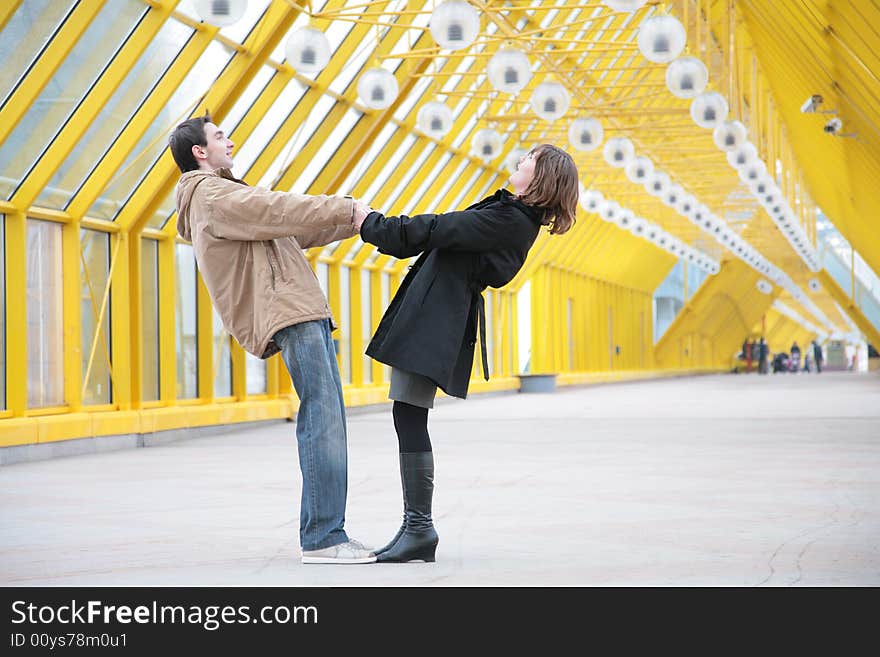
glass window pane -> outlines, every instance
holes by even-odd
[[[395,208],[394,214],[407,214],[414,205],[419,199],[416,195],[408,196],[405,200],[406,206],[402,202],[398,204],[398,199],[410,188],[410,184],[418,173],[421,178],[424,174],[422,168],[425,162],[437,147],[432,142],[424,143],[418,145],[422,151],[416,160],[414,164],[405,171],[403,173],[389,197],[386,205],[390,208]]]
[[[340,313],[338,335],[339,352],[341,356],[341,367],[340,376],[343,384],[352,384],[351,349],[351,313],[350,282],[351,268],[344,266],[340,266]]]
[[[375,162],[377,157],[384,149],[386,145],[396,131],[398,126],[388,123],[382,130],[377,138],[372,142],[368,151],[354,167],[349,175],[340,187],[338,193],[344,195],[351,194],[356,184],[358,184],[371,163]]]
[[[383,168],[363,197],[366,200],[374,199],[380,189],[391,179],[399,173],[399,163],[410,150],[416,142],[416,137],[412,135],[408,135],[400,146]]]
[[[250,395],[259,394],[265,394],[267,390],[266,360],[260,359],[245,351],[246,359],[246,393]]]
[[[158,242],[153,239],[143,238],[142,243],[141,270],[142,298],[143,302],[142,313],[142,389],[143,401],[155,401],[159,399],[160,390],[159,385],[160,364],[159,347],[159,315]]]
[[[109,234],[88,230],[81,230],[82,261],[80,265],[81,282],[80,301],[81,306],[82,374],[86,385],[83,394],[83,404],[104,404],[112,402],[110,368],[112,360],[110,330],[111,301],[108,297],[103,319],[99,324],[98,319],[109,280],[110,246]],[[99,333],[96,344],[95,334]],[[95,346],[92,355],[93,342]]]
[[[37,204],[55,208],[64,208],[108,150],[113,147],[116,139],[128,125],[129,121],[144,101],[156,88],[162,76],[194,33],[192,29],[176,21],[172,20],[165,23],[139,58],[132,69],[114,93],[38,198]]]
[[[364,268],[360,270],[361,284],[361,308],[362,312],[360,329],[362,337],[362,342],[365,351],[372,337],[372,326],[371,319],[372,315],[371,298],[371,271]],[[372,371],[371,358],[363,352],[363,383],[366,384],[372,383]]]
[[[6,349],[5,345],[6,335],[6,316],[5,289],[6,285],[5,274],[5,215],[0,214],[0,409],[6,409],[6,390],[5,386],[6,372]]]
[[[29,220],[27,224],[27,324],[28,358],[28,407],[37,408],[58,406],[64,404],[64,341],[63,318],[62,263],[62,225],[53,222]]]
[[[20,5],[0,34],[0,59],[4,64],[0,69],[0,104],[2,104],[13,91],[55,31],[75,5],[71,3],[59,2],[51,0],[29,0]]]
[[[89,90],[133,30],[148,7],[140,3],[110,3],[106,4],[95,18],[6,141],[0,147],[0,192],[11,196],[13,190],[47,148],[81,102]]]
[[[212,305],[213,331],[213,360],[215,369],[214,386],[214,396],[218,398],[232,396],[232,390],[230,336],[226,331],[220,317],[215,308]]]
[[[175,325],[177,357],[177,399],[197,398],[198,394],[197,367],[197,310],[196,265],[192,247],[190,245],[177,243],[176,248],[176,257],[175,261],[177,277],[176,296],[176,318]]]
[[[149,126],[133,150],[90,209],[87,215],[98,218],[113,219],[153,166],[167,147],[167,137],[176,125],[188,118],[197,103],[209,89],[231,58],[231,51],[217,42],[212,42],[153,122]],[[173,209],[174,200],[173,193],[168,196],[159,211],[161,225]]]

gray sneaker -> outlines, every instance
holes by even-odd
[[[307,564],[359,564],[372,563],[376,561],[376,557],[371,550],[355,540],[349,541],[326,548],[308,551],[302,551],[302,563]]]

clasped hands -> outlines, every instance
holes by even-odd
[[[365,219],[369,213],[375,211],[368,204],[358,199],[354,199],[353,226],[359,231]]]

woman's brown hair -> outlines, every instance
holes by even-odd
[[[534,178],[523,194],[519,197],[521,201],[542,211],[542,225],[550,225],[550,234],[561,234],[566,232],[574,225],[579,194],[578,173],[572,157],[565,151],[553,145],[542,144],[533,149],[535,160]]]

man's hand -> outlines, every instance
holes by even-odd
[[[359,199],[354,199],[354,212],[353,223],[356,229],[359,231],[367,215],[373,211],[371,207]]]

